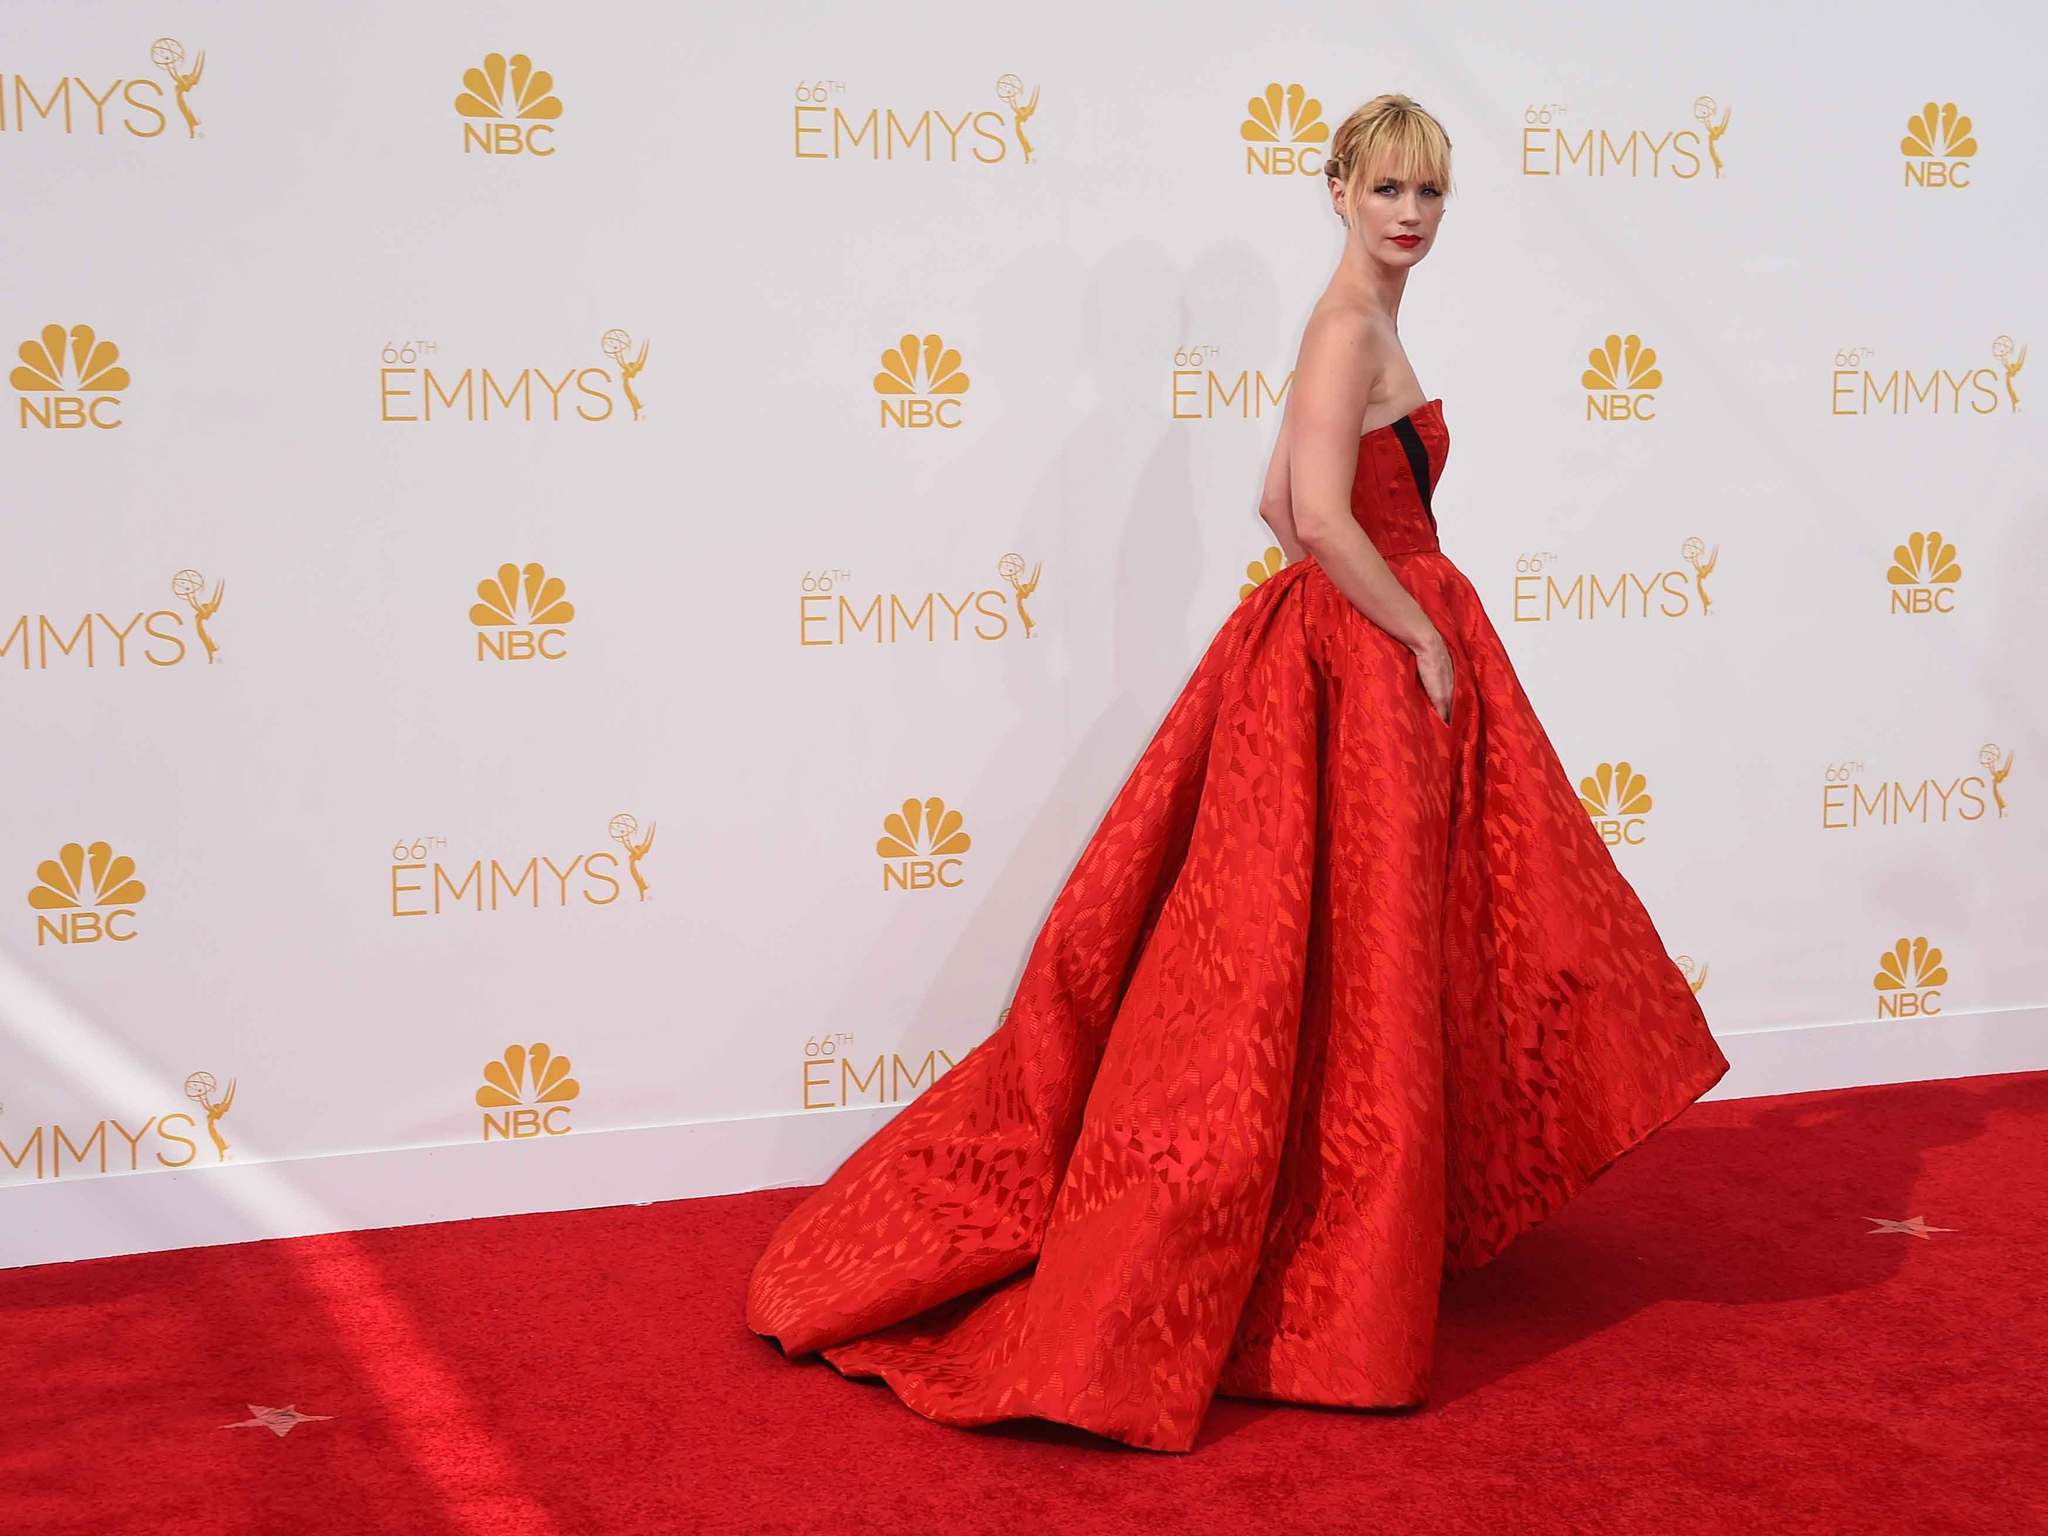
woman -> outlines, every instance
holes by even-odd
[[[1247,592],[1208,648],[1085,847],[1042,927],[1003,1025],[872,1137],[781,1223],[751,1274],[747,1321],[793,1356],[816,1350],[847,1376],[880,1376],[915,1411],[951,1425],[1043,1417],[1155,1450],[1190,1450],[1213,1394],[1367,1408],[1426,1399],[1441,1278],[1485,1263],[1718,1081],[1728,1069],[1690,989],[1585,811],[1469,582],[1439,550],[1431,499],[1449,447],[1439,399],[1424,399],[1394,326],[1407,275],[1433,248],[1450,182],[1448,136],[1413,100],[1386,94],[1354,111],[1332,138],[1325,185],[1346,236],[1336,273],[1307,323],[1261,510],[1292,562]]]

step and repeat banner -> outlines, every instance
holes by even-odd
[[[162,5],[10,3],[0,15],[0,331],[10,367],[0,407],[0,1216],[13,1262],[54,1255],[116,1175],[175,1182],[371,1153],[336,1225],[380,1226],[449,1148],[500,1159],[511,1188],[550,1146],[611,1132],[671,1195],[822,1177],[874,1118],[926,1088],[998,1025],[1034,935],[1079,850],[1218,625],[1282,560],[1256,510],[1303,323],[1342,248],[1320,167],[1333,125],[1380,90],[1413,94],[1453,137],[1455,193],[1399,309],[1405,348],[1453,436],[1436,508],[1447,552],[1477,585],[1584,800],[1726,1045],[1798,1029],[1841,1082],[1882,1079],[1887,1053],[1961,1074],[1998,1021],[2042,1023],[2044,526],[2043,122],[2027,105],[2048,27],[2037,8],[1718,9],[1289,6],[1037,7],[1026,17],[928,6]],[[723,1124],[716,1159],[652,1133]],[[533,1202],[611,1204],[599,1177]],[[134,1245],[207,1240],[167,1218]]]

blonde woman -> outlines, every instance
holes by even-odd
[[[1191,1450],[1213,1395],[1364,1408],[1409,1407],[1427,1399],[1441,1279],[1486,1263],[1717,1082],[1728,1068],[1695,999],[1560,763],[1471,584],[1438,546],[1436,493],[1450,447],[1441,398],[1427,396],[1398,333],[1400,300],[1444,230],[1452,145],[1438,121],[1405,95],[1363,104],[1334,133],[1323,183],[1342,252],[1308,319],[1260,510],[1289,563],[1248,588],[1172,704],[1054,900],[1002,1025],[864,1144],[782,1221],[752,1271],[746,1319],[791,1357],[816,1351],[847,1376],[879,1376],[916,1412],[952,1425],[1037,1416],[1159,1451]]]

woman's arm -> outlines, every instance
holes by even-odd
[[[1352,514],[1350,498],[1358,460],[1361,422],[1379,365],[1372,320],[1334,308],[1313,315],[1306,329],[1290,390],[1283,440],[1288,446],[1285,477],[1291,491],[1290,528],[1342,593],[1366,617],[1414,651],[1425,690],[1445,720],[1450,716],[1451,684],[1449,650],[1431,619],[1396,577]]]
[[[1268,467],[1260,499],[1259,516],[1269,527],[1277,543],[1290,563],[1306,558],[1306,550],[1300,541],[1293,519],[1291,481],[1289,465],[1292,414],[1290,409],[1283,412],[1281,425]]]

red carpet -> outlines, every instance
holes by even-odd
[[[1036,1422],[960,1431],[918,1418],[879,1383],[846,1381],[816,1359],[790,1363],[741,1321],[745,1276],[795,1191],[387,1230],[0,1271],[0,1529],[12,1536],[193,1530],[216,1536],[357,1533],[925,1532],[1542,1531],[1980,1532],[2048,1530],[2044,1296],[2048,1289],[2048,1072],[1697,1105],[1496,1262],[1446,1289],[1431,1403],[1418,1411],[1369,1413],[1216,1401],[1191,1455],[1146,1453]],[[282,1435],[252,1420],[251,1406],[310,1416]],[[1929,1236],[1885,1230],[1867,1218],[1924,1219]]]

